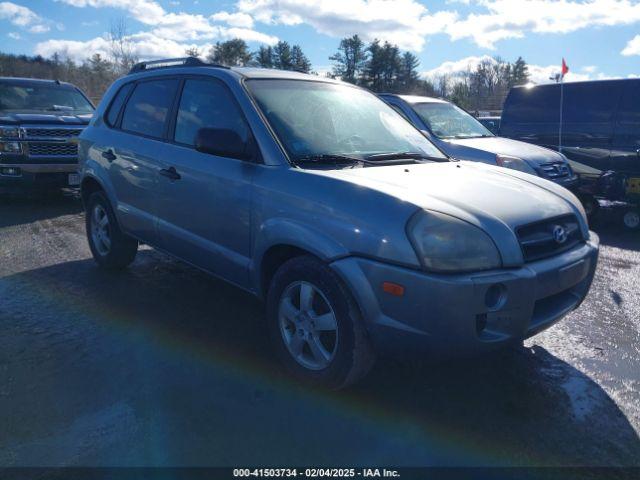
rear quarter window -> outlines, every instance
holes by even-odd
[[[108,108],[108,112],[106,117],[106,121],[108,125],[113,127],[116,126],[118,117],[124,103],[129,93],[133,87],[133,83],[129,83],[122,86],[116,94]]]

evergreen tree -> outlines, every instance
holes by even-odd
[[[291,47],[289,43],[285,41],[279,41],[273,49],[273,55],[272,59],[273,67],[277,69],[286,70],[293,70],[293,65],[292,52]]]
[[[356,35],[342,39],[339,45],[338,50],[335,54],[328,58],[334,62],[333,73],[336,77],[340,77],[344,81],[356,84],[360,81],[366,66],[367,56],[367,51],[364,43],[357,34]]]
[[[210,62],[228,66],[246,66],[251,60],[252,56],[245,41],[238,38],[237,38],[223,42],[217,42],[215,46],[212,47],[207,58]]]
[[[270,46],[260,46],[258,51],[254,55],[254,62],[256,66],[264,68],[274,68],[273,62],[274,56],[273,48]]]
[[[400,67],[399,69],[396,90],[405,93],[410,93],[418,86],[419,80],[419,74],[417,70],[420,63],[416,55],[406,51],[400,58]]]
[[[291,54],[292,70],[293,70],[305,73],[309,73],[311,70],[311,63],[304,53],[299,45],[294,45],[291,50]]]
[[[510,86],[523,85],[528,83],[530,77],[527,64],[522,57],[518,57],[518,59],[511,65],[510,80]]]

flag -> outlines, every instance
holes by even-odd
[[[562,60],[562,72],[561,74],[563,78],[569,71],[569,68],[566,63],[564,57]]]

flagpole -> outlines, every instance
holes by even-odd
[[[562,134],[563,112],[563,93],[564,77],[564,73],[561,74],[560,85],[561,85],[560,90],[560,105],[559,126],[559,130],[558,149],[561,154],[562,152]]]

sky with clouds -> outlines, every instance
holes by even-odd
[[[357,33],[367,41],[377,38],[387,40],[415,53],[421,61],[420,69],[427,75],[446,73],[454,75],[483,59],[498,56],[513,62],[521,54],[530,65],[532,79],[538,83],[545,81],[558,70],[563,56],[572,70],[566,80],[640,76],[640,0],[248,0],[224,1],[202,0],[15,0],[0,2],[0,33],[3,37],[0,51],[48,56],[56,52],[79,60],[94,52],[105,54],[109,48],[105,38],[112,22],[125,18],[134,48],[141,58],[183,56],[186,48],[197,47],[204,51],[217,41],[238,37],[246,40],[252,48],[282,40],[300,44],[318,71],[329,70],[331,62],[327,59],[336,49],[340,38]]]

